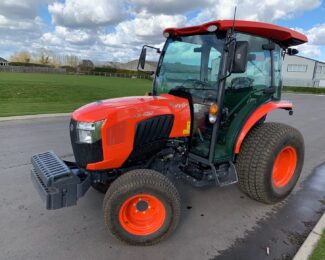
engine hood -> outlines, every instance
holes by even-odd
[[[81,107],[73,112],[72,117],[74,120],[86,122],[93,122],[105,119],[111,116],[123,116],[127,115],[129,116],[138,118],[143,117],[149,117],[157,115],[166,114],[173,114],[176,112],[175,110],[184,108],[188,106],[188,101],[185,99],[166,94],[159,96],[142,96],[126,97],[103,100],[97,101],[86,105]]]
[[[95,102],[84,106],[78,109],[72,114],[72,118],[77,121],[89,122],[93,122],[101,120],[106,120],[101,128],[102,142],[102,148],[104,157],[103,161],[95,163],[91,163],[87,165],[87,170],[99,170],[119,168],[130,155],[134,148],[134,144],[136,138],[137,127],[142,124],[146,125],[150,124],[150,127],[140,128],[142,132],[141,136],[150,136],[155,136],[155,131],[160,132],[166,131],[168,124],[166,120],[166,116],[172,119],[172,127],[168,137],[173,138],[186,137],[190,135],[191,121],[191,115],[188,100],[183,98],[167,94],[157,96],[148,96],[128,97],[111,99]]]

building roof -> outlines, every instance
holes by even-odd
[[[1,57],[0,58],[0,62],[9,62],[7,60]]]
[[[321,61],[311,58],[298,55],[294,55],[294,57],[296,57],[304,59],[311,60],[318,63],[325,64],[325,62],[323,61]]]
[[[282,44],[287,47],[302,44],[308,42],[308,40],[306,36],[296,31],[283,27],[278,26],[276,25],[259,22],[250,21],[236,20],[235,23],[235,30],[239,32],[247,33],[271,39]],[[181,36],[186,35],[190,35],[208,32],[208,27],[212,25],[217,26],[219,31],[225,31],[233,27],[234,21],[232,20],[217,20],[211,22],[205,23],[201,25],[189,27],[179,28],[168,28],[163,32],[168,32],[172,34]]]

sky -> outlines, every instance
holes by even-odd
[[[0,56],[9,59],[12,54],[21,51],[36,52],[43,48],[60,55],[75,55],[83,59],[90,59],[101,62],[110,61],[127,61],[138,58],[142,45],[149,44],[162,47],[164,40],[162,32],[165,27],[181,27],[199,24],[216,19],[232,19],[235,5],[237,8],[237,19],[268,22],[298,30],[307,35],[309,42],[299,47],[300,55],[320,60],[325,61],[325,3],[321,0],[269,0],[264,2],[260,0],[91,0],[26,0],[22,1],[12,0],[0,0]]]

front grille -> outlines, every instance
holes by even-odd
[[[136,130],[134,142],[134,147],[137,148],[147,144],[149,144],[155,141],[163,140],[168,139],[169,136],[173,125],[174,120],[174,116],[172,115],[162,115],[160,116],[156,116],[145,120],[138,123],[136,127]]]
[[[103,160],[102,141],[100,140],[92,144],[90,144],[78,143],[77,128],[77,121],[71,119],[70,126],[70,135],[72,147],[74,155],[76,162],[79,167],[85,168],[87,164],[92,163],[98,162]]]

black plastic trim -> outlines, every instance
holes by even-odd
[[[136,129],[134,141],[134,148],[138,148],[147,144],[149,144],[155,141],[161,140],[168,139],[173,125],[174,120],[174,116],[172,115],[163,115],[159,116],[156,116],[145,120],[138,123],[136,127]]]

